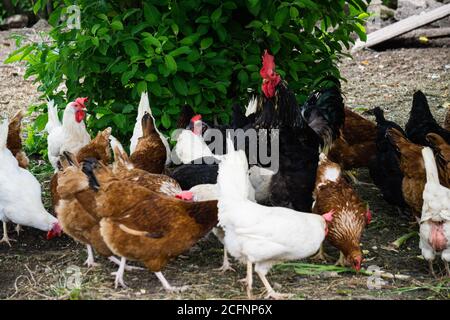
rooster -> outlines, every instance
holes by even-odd
[[[87,98],[77,98],[74,102],[70,102],[65,108],[63,116],[62,125],[60,122],[57,109],[52,100],[48,104],[48,121],[45,129],[48,133],[47,141],[48,143],[48,154],[49,160],[56,172],[58,168],[57,163],[60,155],[65,151],[75,154],[83,147],[89,143],[91,139],[89,134],[86,129],[84,121],[86,113],[86,106]]]
[[[280,207],[267,207],[248,200],[248,188],[250,184],[248,176],[248,164],[245,154],[242,150],[235,151],[232,141],[228,140],[228,152],[225,158],[219,165],[218,185],[219,189],[218,211],[219,225],[225,230],[224,242],[230,254],[239,261],[247,265],[247,274],[246,281],[248,298],[252,298],[252,282],[253,264],[255,264],[255,270],[262,281],[267,291],[267,298],[281,299],[286,297],[287,295],[276,292],[272,287],[266,277],[268,272],[275,263],[305,258],[315,253],[320,247],[325,237],[327,228],[326,220],[321,216]]]
[[[165,164],[167,165],[171,163],[171,152],[169,144],[167,138],[160,132],[156,126],[155,121],[150,108],[150,102],[149,104],[148,94],[145,92],[141,94],[140,102],[138,108],[138,112],[136,122],[130,142],[130,154],[134,153],[138,144],[140,138],[143,137],[143,133],[142,120],[145,114],[149,114],[153,123],[153,127],[159,137],[165,148],[166,152]]]
[[[275,71],[274,57],[265,51],[262,61],[263,66],[259,73],[263,79],[262,89],[263,95],[258,98],[255,125],[255,129],[279,129],[279,171],[272,176],[270,184],[270,197],[269,201],[270,205],[288,207],[300,211],[311,211],[312,200],[312,194],[315,182],[320,148],[328,148],[331,140],[339,135],[338,128],[342,127],[344,120],[344,113],[342,99],[337,86],[326,90],[319,91],[311,96],[308,103],[301,109],[298,105],[294,94],[289,89],[287,85]],[[313,124],[314,129],[309,126]],[[306,116],[306,121],[302,113]]]
[[[434,118],[431,112],[425,95],[420,91],[414,92],[412,107],[410,113],[410,117],[405,127],[405,130],[407,138],[414,143],[426,146],[430,146],[426,138],[427,133],[435,133],[439,135],[450,145],[450,131],[447,130],[441,127]]]
[[[18,225],[32,227],[47,232],[47,239],[50,239],[61,234],[62,230],[60,225],[57,219],[46,211],[43,205],[41,197],[41,186],[35,177],[28,171],[20,167],[17,160],[6,147],[8,132],[8,123],[5,119],[0,125],[0,220],[3,221],[3,237],[0,242],[5,242],[10,245],[8,236],[6,223],[10,221]]]
[[[438,171],[434,157],[433,152],[429,147],[424,147],[422,152],[426,173],[426,182],[423,194],[423,202],[422,213],[420,221],[420,246],[423,257],[429,262],[430,272],[436,277],[433,267],[433,261],[436,255],[440,254],[445,266],[448,275],[450,278],[450,270],[449,266],[450,258],[450,189],[443,186],[439,183]]]

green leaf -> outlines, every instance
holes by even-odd
[[[114,124],[121,129],[125,129],[126,125],[126,116],[122,114],[114,114],[113,119]]]
[[[291,6],[290,9],[290,17],[293,19],[297,18],[299,16],[299,12],[297,8],[293,6]]]
[[[97,47],[99,46],[99,41],[98,37],[92,37],[91,40],[92,44]]]
[[[175,88],[176,91],[180,94],[187,97],[188,91],[187,85],[184,79],[178,76],[175,76],[173,80],[173,84]]]
[[[198,18],[194,21],[197,23],[206,24],[210,23],[210,18],[207,16],[202,16]]]
[[[123,44],[124,49],[128,56],[132,57],[133,56],[137,56],[139,53],[139,48],[137,44],[133,41],[132,40],[128,40],[129,41],[125,41]]]
[[[164,55],[165,64],[169,71],[175,73],[177,70],[177,64],[174,58],[170,55],[166,55],[165,57]]]
[[[262,27],[263,25],[262,21],[254,20],[245,27],[247,28],[251,28],[258,29]]]
[[[116,20],[111,23],[111,27],[112,29],[117,31],[119,30],[123,30],[124,28],[124,27],[121,21],[117,20]]]
[[[188,54],[193,50],[187,46],[183,46],[174,50],[169,53],[170,56],[175,57],[184,54]]]
[[[137,85],[136,87],[139,94],[140,94],[147,91],[147,85],[146,81],[140,81]]]
[[[137,65],[133,65],[131,70],[128,71],[123,73],[121,77],[121,79],[122,85],[126,85],[129,81],[130,79],[134,77],[138,68],[138,66]]]
[[[144,2],[144,16],[147,23],[152,26],[157,26],[161,21],[161,15],[159,11],[156,7],[151,4]]]
[[[222,14],[222,7],[220,7],[213,11],[213,13],[211,15],[211,21],[214,23],[218,22]]]
[[[170,117],[167,113],[163,113],[162,117],[161,118],[161,122],[164,128],[169,129],[171,125],[171,121]]]
[[[150,82],[152,82],[157,81],[158,79],[157,75],[150,73],[148,74],[143,78],[147,81]]]
[[[286,22],[289,14],[289,8],[287,7],[283,7],[276,12],[274,19],[274,25],[279,28],[280,27]]]
[[[151,82],[147,84],[147,86],[150,92],[154,94],[155,96],[160,97],[162,93],[162,89],[159,83],[157,82]]]
[[[208,48],[212,45],[213,41],[214,40],[210,37],[208,38],[202,39],[200,43],[200,47],[203,51],[204,50]]]

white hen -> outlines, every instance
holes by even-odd
[[[326,222],[322,216],[309,213],[305,213],[281,207],[268,207],[260,205],[248,200],[249,181],[247,160],[244,151],[235,151],[231,140],[227,139],[228,152],[224,160],[219,164],[218,183],[219,189],[218,212],[219,224],[225,231],[224,242],[230,254],[238,260],[247,264],[247,275],[246,280],[248,297],[252,298],[252,265],[255,264],[255,270],[262,281],[267,290],[267,297],[278,299],[286,295],[275,292],[268,281],[266,275],[273,265],[279,262],[309,257],[318,251],[325,237],[327,227]]]
[[[189,191],[192,195],[192,201],[205,201],[218,200],[219,195],[218,184],[203,184],[192,187]],[[230,270],[234,271],[229,261],[228,256],[227,250],[224,241],[224,233],[223,229],[219,227],[212,228],[213,233],[224,246],[224,251],[223,262],[222,266],[217,269],[223,272]],[[255,191],[252,185],[250,183],[248,192],[249,196],[249,200],[255,202]]]
[[[438,172],[433,152],[429,147],[424,147],[422,151],[426,172],[427,181],[424,188],[422,214],[420,222],[420,241],[419,245],[422,251],[422,255],[429,263],[431,273],[435,275],[433,267],[433,261],[436,255],[440,253],[449,277],[450,273],[449,263],[450,259],[450,189],[442,186],[439,181]]]
[[[66,107],[64,111],[62,125],[58,116],[57,108],[54,104],[54,100],[48,103],[48,121],[45,129],[48,133],[48,153],[49,161],[56,170],[58,169],[57,164],[60,155],[65,151],[67,151],[73,154],[77,154],[79,150],[90,142],[91,140],[90,136],[86,129],[84,121],[86,108],[85,105],[87,98],[77,98],[74,102],[70,102]]]
[[[46,211],[42,203],[41,196],[41,186],[35,177],[28,171],[19,167],[17,160],[6,147],[8,131],[8,121],[4,120],[0,126],[0,219],[3,223],[3,237],[0,242],[7,242],[10,246],[6,225],[7,222],[12,222],[19,225],[32,227],[48,232],[47,237],[49,239],[61,233],[62,231],[57,219]]]
[[[138,108],[138,113],[136,118],[136,122],[130,142],[130,154],[133,154],[136,148],[139,138],[143,137],[142,123],[142,119],[146,112],[150,115],[153,121],[154,127],[166,149],[166,160],[165,164],[167,165],[171,163],[171,152],[169,144],[167,139],[158,129],[156,125],[155,120],[151,112],[149,100],[147,92],[143,92],[141,95],[140,102]]]

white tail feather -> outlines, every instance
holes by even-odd
[[[55,128],[61,126],[61,123],[59,119],[57,107],[55,105],[54,100],[50,100],[47,104],[48,112],[48,121],[45,127],[45,131],[49,133]]]
[[[8,119],[4,119],[0,125],[0,151],[4,150],[6,148],[7,142],[8,132],[9,128],[9,124]]]
[[[424,161],[426,171],[427,183],[434,183],[439,184],[439,179],[437,167],[434,156],[433,152],[430,147],[425,147],[422,149],[422,153]]]

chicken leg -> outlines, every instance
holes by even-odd
[[[221,271],[220,272],[224,273],[227,271],[231,271],[235,272],[235,270],[236,269],[232,268],[230,261],[229,263],[228,254],[226,247],[224,245],[224,250],[223,263],[221,267],[215,270]]]
[[[321,246],[318,253],[309,259],[311,259],[311,260],[327,262],[327,260],[332,258],[332,257],[326,254],[324,248],[322,244]]]
[[[433,264],[433,260],[429,260],[428,263],[429,261],[429,266],[430,274],[435,278],[437,278],[437,276],[434,270]]]
[[[449,262],[445,260],[444,259],[444,264],[447,274],[447,275],[450,279],[450,271]]]
[[[260,271],[256,271],[258,275],[263,283],[267,291],[266,299],[273,298],[271,299],[279,300],[289,298],[293,296],[292,294],[284,294],[276,292],[272,287],[267,279],[265,274],[264,273]]]
[[[247,295],[249,299],[253,299],[252,290],[253,279],[252,274],[253,273],[252,262],[248,261],[247,262],[247,275],[244,282],[245,282],[246,286]]]
[[[22,230],[23,230],[21,226],[22,225],[17,224],[15,228],[15,230],[17,234],[18,236]]]
[[[123,277],[125,269],[126,262],[126,258],[122,257],[120,262],[119,269],[115,272],[114,272],[111,274],[116,276],[115,281],[115,288],[117,289],[119,285],[120,284],[123,288],[127,288],[127,287],[124,282]]]
[[[339,258],[335,264],[337,266],[346,267],[345,258],[345,256],[341,251],[340,254]]]
[[[144,270],[144,268],[134,266],[126,265],[125,266],[125,271],[140,270]],[[120,266],[121,260],[120,260],[114,256],[110,256],[109,258],[108,256],[108,260]]]
[[[10,241],[15,241],[14,239],[10,239],[8,236],[7,223],[3,221],[3,236],[1,240],[0,238],[0,243],[6,242],[11,248],[11,245]]]
[[[160,281],[165,290],[169,292],[182,292],[188,289],[188,286],[176,287],[171,286],[162,273],[163,272],[155,272],[155,274]]]
[[[96,263],[94,257],[93,251],[91,246],[89,245],[87,245],[87,253],[88,255],[87,259],[84,264],[87,265],[88,268],[92,267],[96,267],[100,265],[101,264]]]

